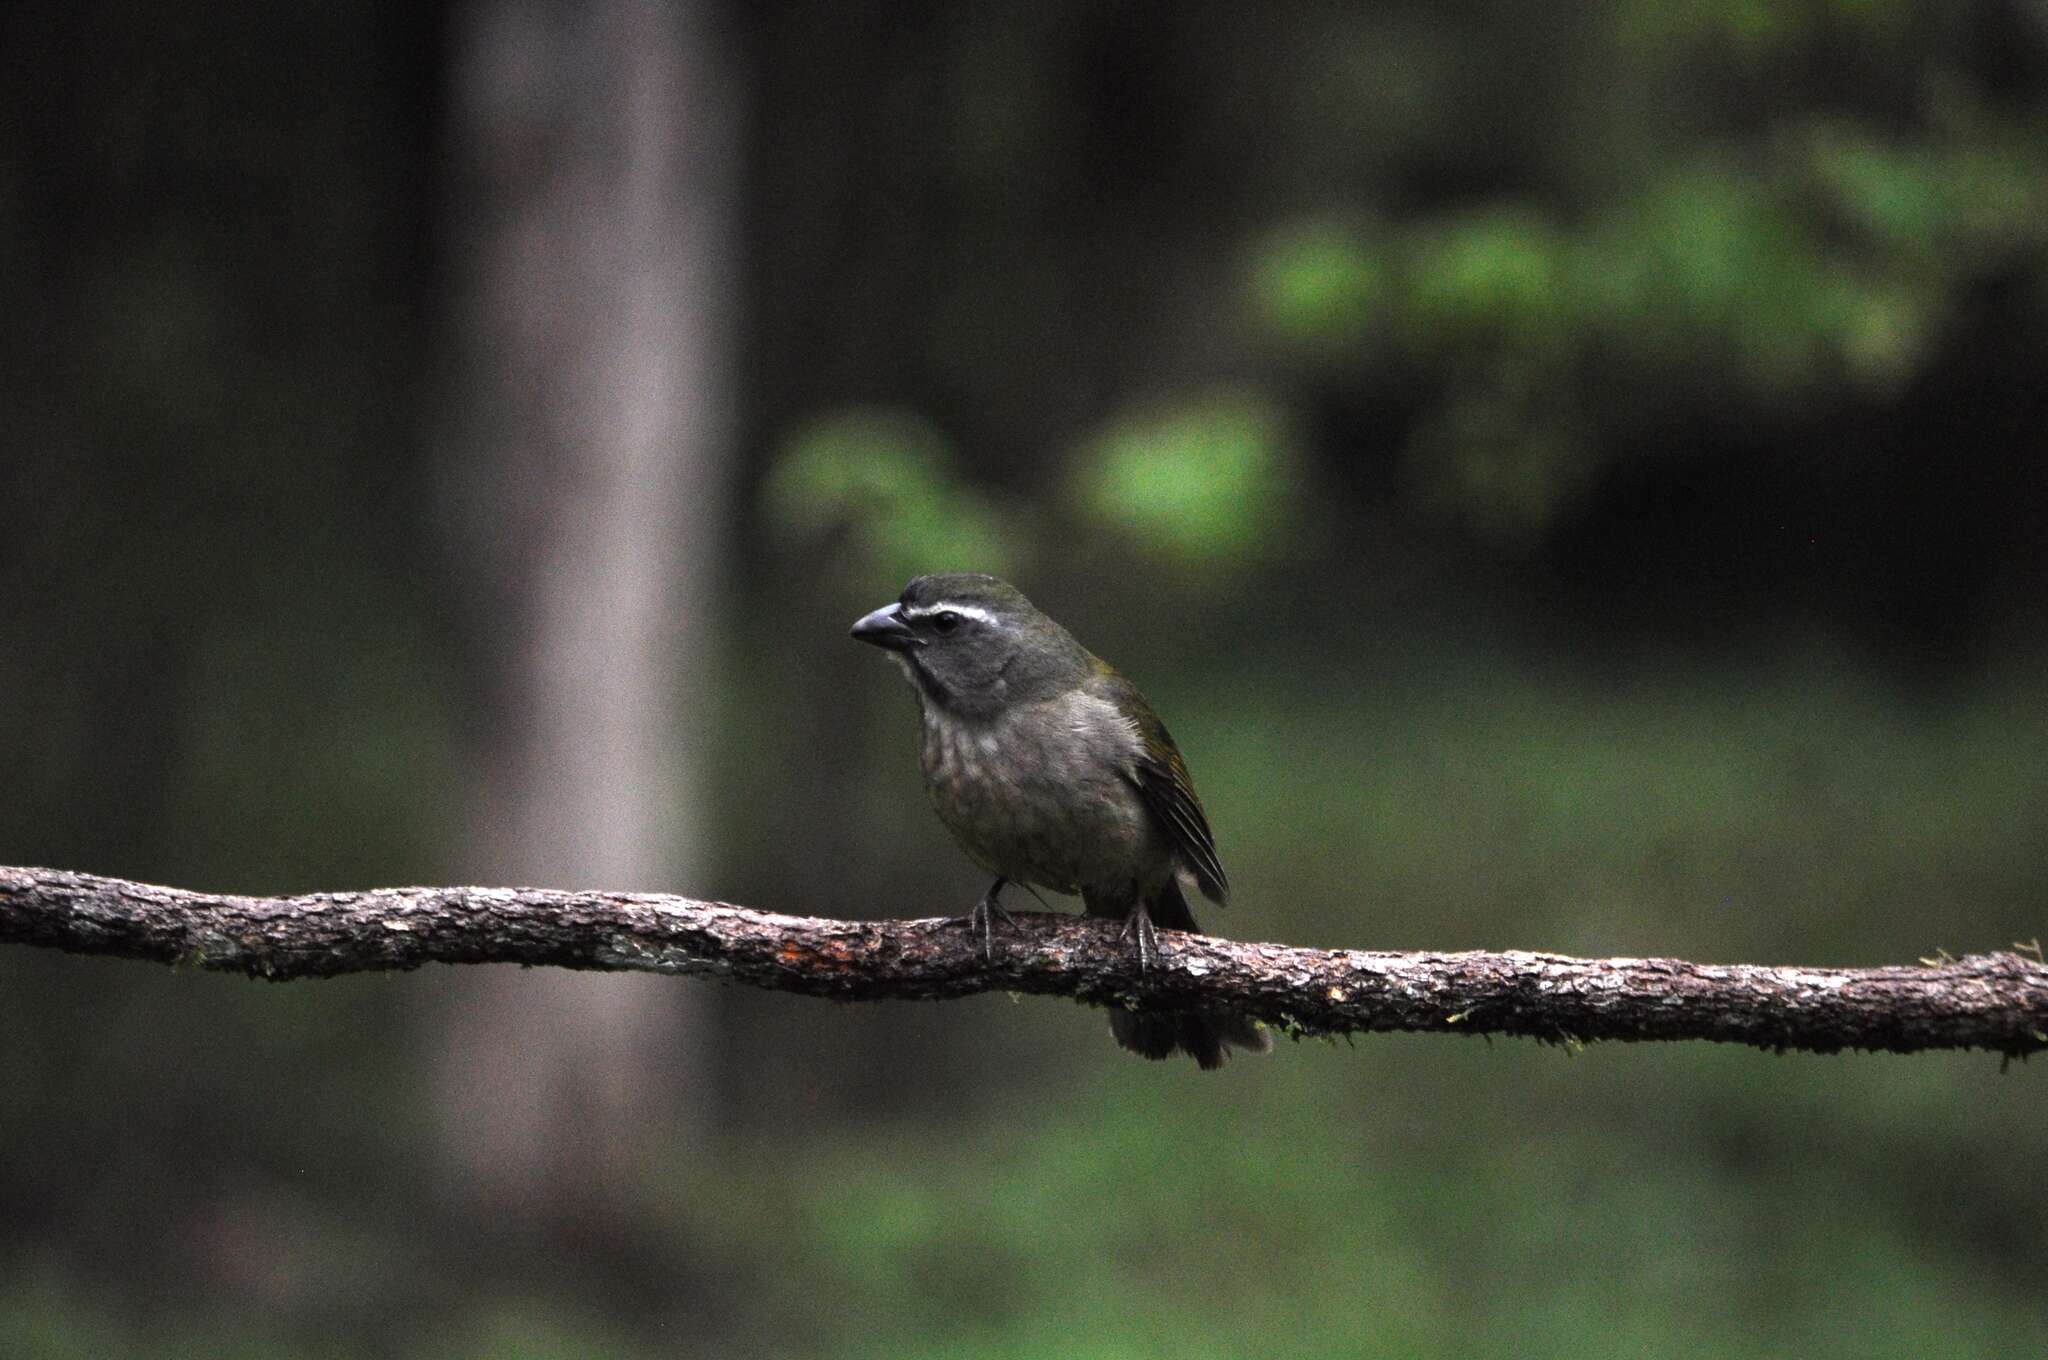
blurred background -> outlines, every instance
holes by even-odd
[[[157,8],[88,2],[0,11],[0,859],[252,894],[454,882],[668,890],[800,914],[956,915],[984,886],[924,805],[907,687],[845,628],[924,569],[1004,573],[1145,687],[1190,757],[1238,892],[1218,931],[1317,946],[1528,949],[1830,965],[1887,964],[2038,938],[2048,891],[2048,5],[2038,0],[1011,4],[886,8],[511,0]],[[1036,999],[853,1008],[677,981],[479,967],[284,985],[19,950],[0,953],[0,1353],[33,1357],[1328,1355],[2016,1356],[2048,1346],[2044,1074],[1985,1055],[1867,1057],[1396,1038],[1291,1045],[1215,1074],[1128,1059],[1087,1009]]]

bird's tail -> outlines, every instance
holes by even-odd
[[[1271,1036],[1246,1016],[1227,1010],[1183,1011],[1111,1009],[1108,1022],[1118,1045],[1151,1060],[1162,1060],[1179,1051],[1190,1055],[1203,1070],[1222,1066],[1228,1048],[1264,1054],[1272,1048]],[[1148,904],[1148,913],[1156,927],[1193,932],[1200,931],[1177,881],[1169,880],[1164,890]]]
[[[1271,1037],[1248,1018],[1230,1011],[1109,1011],[1110,1030],[1120,1046],[1149,1059],[1163,1060],[1177,1051],[1188,1053],[1203,1070],[1222,1066],[1228,1049],[1235,1048],[1250,1052],[1270,1052]]]

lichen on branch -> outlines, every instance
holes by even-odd
[[[0,942],[172,964],[280,981],[449,963],[505,963],[695,975],[838,1000],[943,1000],[995,991],[1061,996],[1096,1005],[1236,1009],[1296,1036],[1395,1031],[1528,1036],[1554,1042],[1709,1040],[1781,1051],[1988,1049],[2019,1058],[2048,1047],[2048,970],[2038,953],[2000,952],[1893,967],[1843,969],[1703,964],[1671,959],[1584,959],[1540,953],[1332,951],[1161,931],[1163,960],[1141,973],[1112,924],[1060,913],[1019,913],[987,965],[965,928],[947,919],[857,921],[785,915],[668,895],[465,887],[416,887],[278,897],[205,894],[59,870],[0,866]]]

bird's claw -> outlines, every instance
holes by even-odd
[[[1132,940],[1135,944],[1140,972],[1148,971],[1159,959],[1159,947],[1155,928],[1144,906],[1140,904],[1131,910],[1118,934],[1118,941]]]
[[[999,916],[1006,926],[1014,930],[1017,925],[1014,917],[999,904],[998,895],[1006,880],[997,880],[982,897],[964,920],[971,935],[979,940],[982,959],[985,965],[993,964],[994,919]]]

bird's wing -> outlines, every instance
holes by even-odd
[[[1164,725],[1129,681],[1113,674],[1104,678],[1106,695],[1138,728],[1143,745],[1128,776],[1191,872],[1204,896],[1220,904],[1227,900],[1229,882],[1217,854],[1214,837],[1181,754]]]

